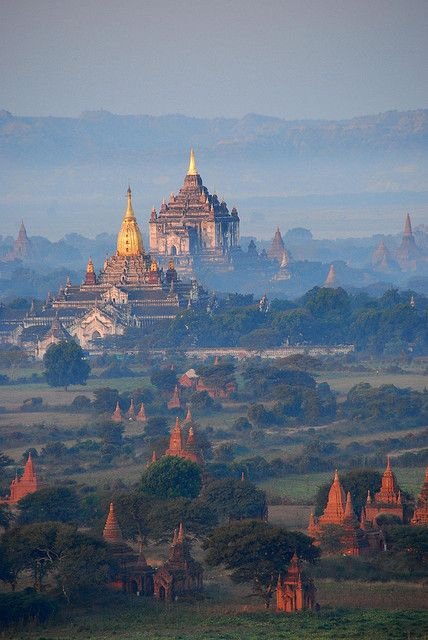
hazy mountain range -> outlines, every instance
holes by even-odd
[[[29,233],[58,238],[71,231],[91,236],[104,232],[116,233],[123,212],[128,181],[133,188],[135,211],[144,228],[152,205],[159,207],[161,200],[180,187],[186,170],[189,147],[194,146],[199,170],[208,189],[224,197],[230,206],[238,205],[242,234],[268,238],[278,224],[283,231],[298,226],[310,228],[316,237],[366,236],[375,233],[396,233],[401,230],[405,211],[410,210],[415,224],[428,220],[428,108],[415,111],[392,112],[340,121],[291,121],[251,114],[241,119],[197,119],[179,115],[153,116],[120,116],[103,111],[83,113],[79,118],[21,117],[0,110],[0,216],[3,234],[15,234],[20,219],[24,218]]]

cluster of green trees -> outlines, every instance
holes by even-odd
[[[346,403],[343,408],[344,415],[354,422],[369,423],[377,425],[386,424],[393,424],[396,429],[426,424],[428,420],[428,391],[419,392],[409,388],[399,388],[391,384],[373,387],[368,383],[359,383],[350,389],[347,395]]]
[[[266,497],[264,492],[256,488],[253,483],[232,478],[212,479],[202,483],[201,467],[190,461],[175,457],[165,457],[151,464],[143,474],[140,485],[131,491],[119,492],[116,499],[118,516],[125,525],[128,535],[137,535],[157,541],[162,540],[169,540],[174,529],[180,521],[186,522],[186,528],[193,535],[208,534],[220,523],[247,518],[262,518],[266,510]]]
[[[98,584],[104,584],[114,575],[115,567],[109,547],[101,539],[78,532],[75,526],[58,522],[48,522],[14,527],[4,533],[0,540],[0,579],[10,585],[15,590],[21,575],[28,572],[32,575],[33,587],[37,592],[42,592],[47,580],[53,580],[67,601],[78,595],[80,591]]]
[[[343,343],[354,343],[358,349],[377,355],[399,355],[403,352],[426,353],[428,346],[427,311],[428,299],[422,295],[417,295],[417,308],[412,308],[409,303],[412,292],[400,293],[393,288],[378,299],[362,293],[351,295],[341,288],[333,289],[315,287],[294,303],[274,299],[268,313],[260,313],[258,307],[249,300],[245,300],[243,305],[231,306],[231,301],[220,302],[214,313],[195,309],[189,310],[177,317],[166,332],[154,331],[146,345],[191,347],[240,346],[260,349],[279,346],[288,340],[291,344],[318,344],[333,345]]]

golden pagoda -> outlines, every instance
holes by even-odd
[[[128,202],[127,207],[118,236],[117,245],[117,255],[122,256],[138,256],[143,254],[144,252],[142,237],[132,206],[131,190],[128,186],[127,196]]]

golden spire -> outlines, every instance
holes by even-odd
[[[128,187],[127,196],[127,207],[119,233],[117,243],[117,254],[120,256],[131,256],[140,255],[144,253],[142,237],[135,216],[132,206],[131,191],[130,187]]]
[[[193,148],[191,148],[190,153],[190,158],[189,165],[187,173],[188,176],[193,176],[198,175],[198,173],[196,165],[194,152]]]
[[[127,209],[125,213],[125,218],[135,218],[135,215],[132,206],[131,190],[130,186],[128,186],[127,195]]]

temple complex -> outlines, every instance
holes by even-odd
[[[373,269],[386,273],[398,268],[398,266],[393,260],[390,252],[386,245],[383,238],[373,252],[371,262]]]
[[[19,228],[18,235],[11,250],[5,255],[0,259],[5,262],[10,262],[14,260],[24,260],[31,257],[32,252],[32,248],[31,243],[28,237],[25,226],[22,220]]]
[[[269,258],[276,260],[281,263],[285,249],[285,246],[278,226],[277,228],[274,237],[272,241],[271,247],[268,253]]]
[[[103,537],[105,541],[111,545],[112,554],[119,568],[117,574],[110,585],[114,589],[138,595],[153,596],[153,581],[154,569],[148,564],[144,555],[142,543],[140,545],[139,553],[136,553],[129,545],[124,542],[121,529],[118,523],[113,503],[110,503],[109,511],[103,532]]]
[[[201,565],[193,559],[190,553],[190,546],[186,539],[183,524],[180,524],[178,531],[174,532],[172,544],[170,548],[169,559],[156,572],[154,579],[154,597],[166,601],[171,601],[180,596],[191,594],[202,590],[203,586],[203,570]]]
[[[116,253],[106,260],[97,276],[93,260],[89,257],[82,285],[72,284],[69,278],[56,296],[49,295],[43,308],[37,312],[33,309],[18,323],[11,324],[11,342],[30,351],[32,355],[41,358],[49,345],[60,339],[75,338],[84,349],[97,348],[98,341],[110,337],[123,335],[128,328],[144,328],[150,324],[173,320],[182,308],[206,303],[207,295],[195,280],[186,284],[179,279],[171,258],[166,272],[159,266],[155,258],[145,251],[141,233],[133,208],[131,189],[128,187],[126,208],[118,235]],[[195,174],[190,180],[197,180]]]
[[[175,392],[179,394],[181,389],[193,392],[206,392],[213,399],[228,399],[232,393],[236,392],[237,387],[235,383],[231,381],[225,381],[222,386],[216,386],[210,385],[201,377],[197,374],[196,370],[192,368],[187,371],[179,378],[177,387]],[[175,408],[172,406],[170,407],[168,403],[168,408]],[[177,405],[177,407],[182,405]]]
[[[426,469],[424,483],[422,487],[421,491],[417,499],[416,506],[411,522],[412,525],[419,525],[428,526],[428,466]]]
[[[10,487],[10,496],[4,499],[0,499],[0,503],[15,504],[24,497],[41,489],[47,488],[48,485],[40,480],[36,472],[32,457],[30,452],[21,477],[16,476],[12,481]]]
[[[197,169],[193,148],[190,153],[189,167],[182,186],[177,194],[171,193],[169,201],[163,200],[159,212],[153,207],[149,223],[150,253],[160,259],[170,256],[174,258],[179,272],[188,274],[193,273],[193,264],[195,259],[204,262],[225,264],[228,260],[230,252],[239,246],[239,215],[234,207],[230,213],[225,202],[219,200],[215,194],[211,195],[203,184],[201,177]]]
[[[171,432],[169,446],[165,453],[168,456],[175,456],[195,462],[196,464],[203,465],[205,464],[202,452],[197,443],[197,438],[194,432],[193,425],[190,423],[186,438],[179,420],[177,416],[175,425]]]
[[[67,342],[73,339],[67,330],[62,325],[57,316],[56,316],[52,322],[50,329],[47,332],[42,339],[38,339],[35,352],[35,359],[42,360],[46,352],[50,346],[63,341]]]
[[[340,482],[337,470],[336,470],[333,481],[329,491],[327,504],[322,515],[318,518],[311,514],[308,530],[308,534],[315,539],[318,543],[322,537],[323,531],[330,526],[335,526],[340,527],[342,531],[340,537],[340,551],[346,555],[357,556],[366,551],[369,545],[366,533],[362,528],[356,517],[353,509],[351,496],[349,492],[346,496],[342,486]]]
[[[379,515],[384,514],[398,517],[403,523],[404,515],[404,508],[400,492],[397,486],[397,482],[394,474],[391,469],[390,460],[388,455],[386,468],[382,478],[382,484],[379,492],[372,497],[369,490],[365,508],[365,516],[366,522],[373,525]]]
[[[316,590],[312,580],[306,577],[301,570],[301,562],[295,553],[292,558],[287,572],[284,577],[278,576],[276,591],[276,610],[288,613],[315,608],[315,604]]]
[[[407,271],[415,270],[417,266],[417,260],[421,257],[420,252],[415,242],[415,238],[412,229],[410,216],[408,213],[406,216],[403,234],[401,243],[396,253],[397,260],[402,270]]]

